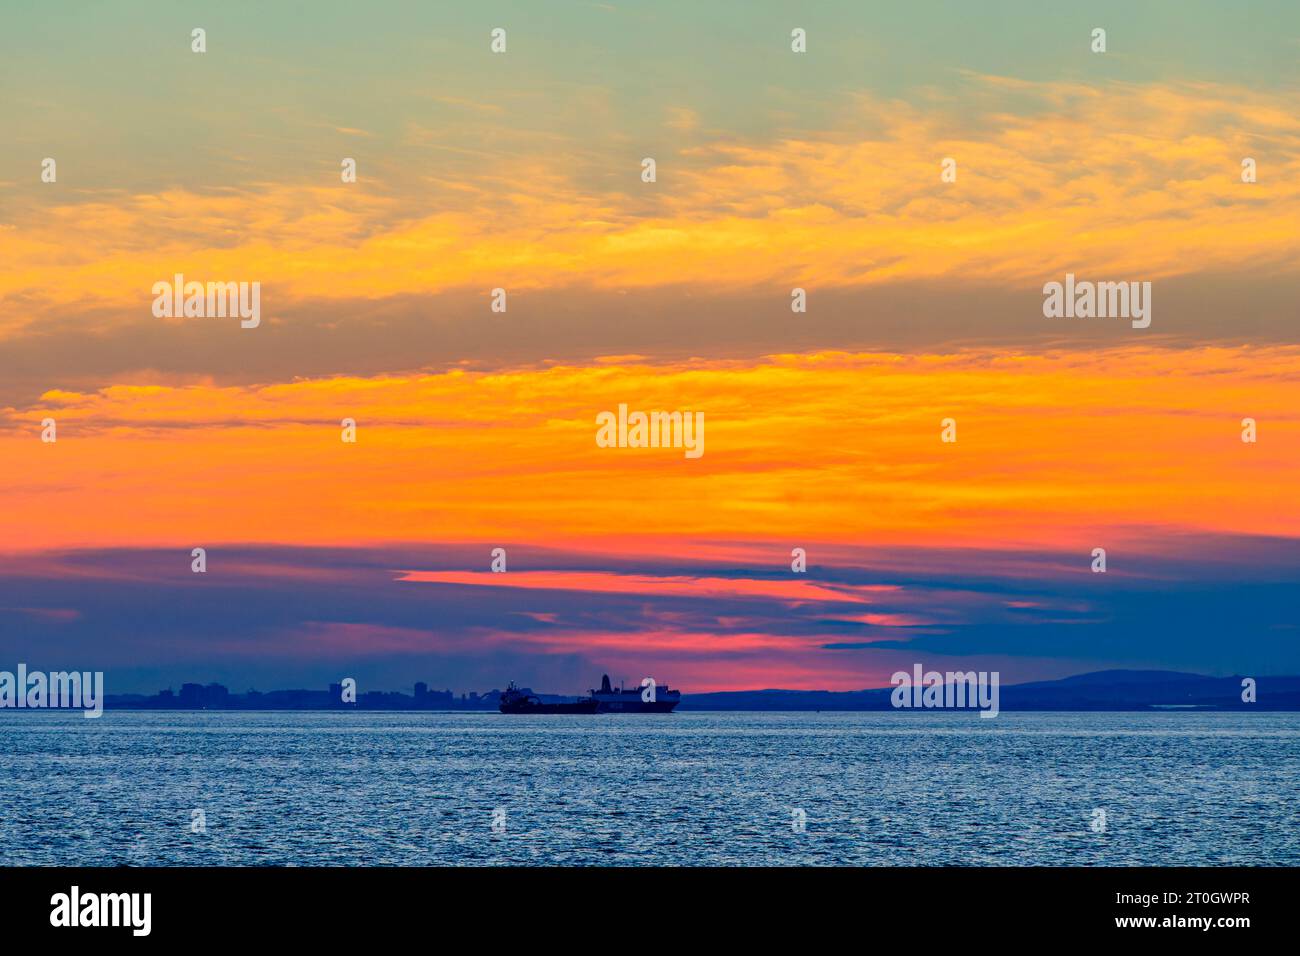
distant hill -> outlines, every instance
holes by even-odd
[[[1300,711],[1300,676],[1256,677],[1257,702],[1249,704],[1242,702],[1242,676],[1215,677],[1168,671],[1109,670],[1078,675],[1063,679],[1002,686],[999,691],[1001,711],[1144,711],[1173,709],[1262,710]],[[893,710],[890,700],[891,688],[841,692],[773,689],[683,695],[679,711],[856,711]]]

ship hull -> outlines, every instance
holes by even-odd
[[[643,701],[639,694],[624,695],[627,699],[619,699],[615,697],[607,699],[602,699],[602,695],[595,695],[599,713],[671,713],[680,702],[679,698],[660,699],[653,701]]]
[[[512,714],[593,714],[598,712],[597,704],[593,701],[583,700],[572,703],[543,703],[522,701],[514,703],[502,703],[499,708],[501,713]]]

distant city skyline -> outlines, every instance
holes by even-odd
[[[997,707],[1017,711],[1064,710],[1130,711],[1135,710],[1300,711],[1300,674],[1267,678],[1219,677],[1164,671],[1118,671],[1078,675],[1062,680],[1007,685],[1005,702],[999,693]],[[234,692],[220,684],[183,683],[179,692],[167,687],[154,694],[109,694],[104,705],[111,710],[327,710],[396,711],[495,710],[503,698],[503,687],[481,693],[440,691],[419,680],[408,694],[401,690],[356,688],[355,699],[348,699],[341,684],[331,684],[328,689],[281,689]],[[909,694],[901,703],[892,688],[846,691],[759,689],[684,695],[679,708],[688,711],[844,711],[913,709],[918,706]],[[573,702],[576,697],[509,683],[510,692],[548,702]],[[940,687],[975,679],[975,675],[935,673],[934,679]],[[981,708],[973,696],[958,706],[974,710]],[[635,698],[640,690],[627,691]]]

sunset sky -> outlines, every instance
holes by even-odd
[[[142,0],[128,4],[60,3],[4,11],[0,58],[0,667],[104,669],[110,694],[219,679],[234,689],[313,686],[353,675],[364,689],[491,689],[512,680],[557,693],[649,674],[686,692],[761,687],[849,689],[881,685],[913,664],[1002,670],[1004,683],[1120,667],[1254,674],[1300,673],[1300,11],[1293,3],[1098,3],[1079,13],[1033,3],[529,3],[207,4]],[[703,411],[706,453],[597,447],[596,414],[619,408]],[[178,274],[197,281],[261,282],[262,320],[154,317],[152,285]],[[1150,281],[1153,320],[1044,318],[1044,282]],[[194,547],[208,549],[208,573],[190,573]],[[507,53],[489,51],[492,28],[507,29]],[[507,549],[508,572],[488,572],[495,547]],[[1090,52],[1092,28],[1107,29],[1107,53]],[[792,28],[806,29],[808,53],[790,52]],[[207,30],[207,53],[190,52],[192,28]],[[791,549],[807,550],[807,574],[791,572]],[[356,159],[358,182],[340,182],[343,158]],[[808,312],[791,312],[792,288],[806,289]],[[357,421],[356,444],[340,441],[342,419]],[[642,158],[656,159],[657,182],[642,182]],[[1090,571],[1097,547],[1107,549],[1107,574]],[[496,287],[509,293],[506,313],[489,308]],[[1258,441],[1242,442],[1242,419],[1256,420]],[[57,181],[41,182],[44,158],[57,160]]]

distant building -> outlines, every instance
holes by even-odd
[[[177,701],[180,707],[199,709],[210,707],[223,707],[228,706],[230,696],[227,688],[214,682],[205,686],[195,683],[183,683]]]
[[[453,707],[456,699],[450,690],[445,691],[429,690],[425,684],[421,683],[416,685],[417,694],[416,699],[416,706],[422,709],[445,709]]]
[[[431,689],[425,681],[414,683],[414,696],[395,691],[367,691],[359,695],[354,703],[343,704],[343,683],[331,683],[328,690],[286,689],[261,692],[251,688],[245,693],[232,693],[222,684],[189,682],[182,684],[178,694],[168,687],[152,696],[134,695],[112,695],[108,706],[189,710],[218,709],[296,710],[353,709],[398,711],[407,710],[450,710],[495,708],[501,693],[497,689],[484,694],[474,691],[456,695],[449,689],[441,691]]]

